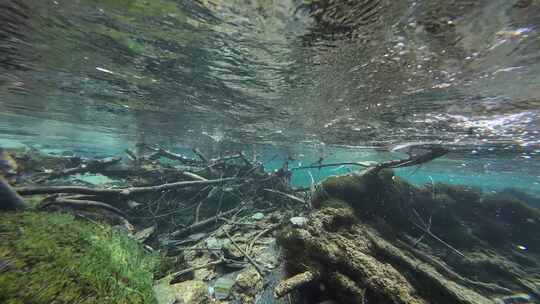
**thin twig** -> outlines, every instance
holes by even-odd
[[[191,150],[205,163],[209,163],[208,162],[207,156],[206,158],[199,149],[195,148]]]
[[[413,212],[416,216],[421,225],[413,221],[412,220],[413,225],[414,225],[428,235],[448,248],[453,252],[462,257],[465,258],[465,255],[462,253],[457,249],[444,241],[435,235],[430,231],[430,225],[427,225],[413,207]]]
[[[179,271],[171,275],[171,283],[175,281],[178,278],[183,275],[191,272],[196,270],[203,269],[208,267],[217,265],[221,264],[225,262],[225,259],[222,258],[222,259],[215,261],[210,262],[206,264],[192,267]]]
[[[358,162],[343,162],[339,163],[323,164],[304,166],[292,168],[289,170],[292,171],[301,170],[318,168],[329,167],[343,166],[348,165],[354,166],[369,167],[373,165],[369,164]]]
[[[307,204],[308,203],[304,200],[298,197],[276,190],[272,189],[265,188],[262,190],[269,192],[276,193],[286,197],[292,200],[303,204]]]
[[[277,224],[279,225],[275,225],[263,230],[256,235],[248,246],[247,245],[246,252],[247,254],[251,253],[254,246],[256,242],[259,238],[267,233],[272,231],[281,225]]]
[[[242,253],[246,258],[249,262],[249,263],[253,265],[261,277],[262,278],[264,278],[264,272],[256,262],[239,246],[232,238],[226,229],[222,229],[226,235],[229,240],[231,241],[232,245]]]
[[[124,218],[127,218],[127,215],[123,211],[108,204],[102,202],[86,200],[81,200],[69,199],[58,197],[53,197],[51,201],[44,204],[40,206],[40,209],[45,208],[52,205],[68,206],[76,208],[87,207],[92,207],[107,210],[116,214]]]

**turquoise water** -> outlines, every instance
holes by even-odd
[[[539,239],[540,175],[540,0],[401,0],[0,0],[0,148],[17,148],[22,174],[0,175],[0,192],[42,200],[25,186],[139,187],[141,196],[116,188],[81,197],[72,187],[41,202],[46,205],[58,203],[62,211],[84,207],[101,208],[121,214],[120,229],[136,232],[157,230],[147,243],[165,251],[182,238],[199,237],[218,236],[217,231],[193,231],[183,228],[205,219],[237,227],[218,215],[238,207],[248,224],[232,237],[248,242],[256,235],[275,246],[274,224],[297,225],[289,220],[295,216],[300,229],[326,229],[316,237],[342,230],[336,240],[358,235],[358,247],[383,268],[394,262],[422,297],[431,295],[423,280],[412,275],[422,267],[407,267],[367,245],[368,225],[422,264],[431,264],[443,276],[474,289],[481,285],[487,300],[512,295],[534,304],[533,294],[540,299],[540,245]],[[364,167],[339,163],[380,163],[409,158],[405,146],[437,145],[449,150],[444,156],[420,165],[394,169],[395,174],[419,188],[405,186],[383,174],[326,183],[334,194],[308,205],[303,199],[326,192],[300,192],[331,177],[360,173]],[[253,164],[261,164],[267,173],[290,169],[290,185],[278,174],[260,174],[255,167],[229,165],[235,161],[187,163],[176,160],[149,157],[157,146],[196,160],[195,147],[210,160],[241,152]],[[318,214],[317,203],[335,206],[355,209],[360,231],[342,229],[338,212],[329,227],[303,227],[310,216]],[[195,261],[192,266],[212,261],[238,267],[222,247],[219,255],[174,253],[175,264]],[[306,287],[318,304],[338,297],[324,292],[334,287],[321,284]],[[262,299],[276,304],[269,286],[281,280],[282,268],[273,268]],[[107,157],[122,157],[109,172],[86,169]],[[204,278],[203,298],[217,275],[236,276],[222,269]],[[379,287],[372,290],[360,283],[362,298],[378,299]],[[4,278],[11,263],[0,249],[0,277]],[[200,180],[184,189],[173,189],[186,177]],[[267,252],[273,263],[278,264],[278,246]],[[22,153],[20,148],[62,157],[44,158],[37,153]],[[509,290],[493,292],[491,284],[500,284]],[[16,239],[23,229],[8,229]],[[0,155],[5,165],[12,151]],[[286,205],[286,199],[306,204]],[[183,170],[200,173],[203,177],[186,174]],[[332,166],[304,169],[315,164]],[[1,248],[12,253],[11,243]],[[338,278],[332,263],[329,273]],[[483,197],[468,187],[481,189]],[[128,148],[137,157],[126,157]],[[242,171],[250,178],[237,178]],[[353,221],[346,213],[343,222]]]

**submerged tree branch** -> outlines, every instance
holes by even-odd
[[[241,180],[238,178],[221,178],[223,179],[207,180],[184,181],[173,183],[168,183],[156,186],[140,187],[102,189],[74,186],[61,186],[39,187],[22,187],[14,189],[21,195],[51,194],[62,193],[84,194],[91,195],[113,195],[128,196],[136,194],[151,192],[157,192],[166,190],[190,187],[195,186],[200,186],[218,184],[226,182],[236,181]]]
[[[96,201],[75,199],[58,197],[54,197],[48,202],[39,207],[42,209],[52,205],[58,205],[72,207],[76,209],[88,207],[93,207],[103,209],[114,213],[124,218],[127,218],[127,214],[117,208],[105,203]]]

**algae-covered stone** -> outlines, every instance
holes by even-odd
[[[146,228],[135,233],[134,237],[137,241],[142,242],[143,242],[151,236],[155,231],[155,226],[151,226],[147,228]]]
[[[157,283],[153,288],[154,293],[157,303],[158,304],[173,304],[176,302],[176,298],[172,288],[171,287],[165,280],[163,280]]]
[[[233,287],[233,291],[235,298],[239,299],[241,303],[254,303],[255,296],[262,290],[263,286],[262,279],[258,273],[255,268],[250,266],[243,271],[236,277],[236,281]]]
[[[216,280],[213,287],[214,287],[214,291],[216,299],[221,300],[227,299],[230,295],[233,287],[235,283],[235,281],[232,277],[228,276],[224,276]]]
[[[244,256],[242,252],[235,246],[231,243],[229,243],[223,246],[223,250],[225,257],[229,258],[230,259],[239,260],[243,258]]]
[[[294,226],[298,227],[302,227],[306,225],[307,223],[307,218],[303,217],[293,217],[289,219],[291,220],[290,221]]]
[[[191,280],[172,285],[171,286],[176,298],[178,304],[199,304],[208,303],[209,299],[208,294],[208,288],[207,284],[201,281]]]
[[[207,247],[213,249],[221,250],[224,246],[226,246],[232,242],[228,239],[219,238],[213,237],[208,237],[205,242]]]
[[[263,219],[264,218],[264,214],[260,212],[258,212],[254,214],[250,217],[254,220],[257,220],[258,221]]]

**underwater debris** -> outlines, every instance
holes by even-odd
[[[281,171],[266,173],[262,164],[252,164],[241,152],[214,159],[204,155],[191,158],[155,147],[142,149],[150,154],[130,152],[127,158],[99,168],[96,173],[110,178],[109,184],[88,185],[70,177],[70,172],[80,174],[81,164],[93,163],[90,159],[40,156],[33,151],[30,157],[18,156],[23,162],[25,178],[16,181],[16,189],[29,200],[39,202],[31,211],[67,211],[95,225],[109,224],[117,227],[149,252],[161,256],[161,264],[156,266],[153,293],[160,303],[171,303],[179,299],[186,302],[187,293],[174,294],[193,283],[200,287],[188,300],[194,303],[254,302],[279,303],[302,298],[309,303],[328,301],[341,303],[383,302],[388,303],[491,303],[492,299],[510,296],[518,291],[533,295],[538,277],[533,270],[539,265],[536,230],[540,222],[537,210],[522,203],[523,194],[507,191],[502,195],[486,195],[474,188],[433,183],[417,187],[394,175],[391,166],[414,165],[444,154],[444,150],[411,155],[407,159],[369,165],[366,170],[343,176],[333,176],[301,192],[290,186],[291,169],[284,165]],[[47,173],[36,167],[32,158],[47,159]],[[9,272],[12,264],[6,264],[2,271]],[[501,232],[490,236],[494,226]],[[225,279],[228,287],[220,285]]]
[[[533,304],[535,303],[533,299],[530,295],[526,294],[516,294],[509,296],[495,299],[495,303],[498,304]]]
[[[480,229],[484,223],[496,220],[505,222],[505,230],[511,231],[523,225],[534,225],[527,218],[536,219],[537,210],[526,209],[519,203],[502,198],[505,203],[495,203],[491,197],[466,187],[437,185],[437,193],[433,194],[432,189],[416,187],[396,177],[389,169],[379,170],[368,169],[362,173],[328,178],[323,182],[312,204],[315,209],[309,214],[307,224],[301,227],[290,224],[279,231],[278,240],[283,249],[288,278],[282,281],[275,290],[276,297],[293,292],[313,303],[329,299],[342,303],[382,302],[390,303],[492,303],[492,297],[511,294],[515,289],[534,293],[539,276],[535,270],[540,260],[538,255],[530,252],[529,266],[519,263],[519,275],[508,268],[478,271],[480,260],[472,260],[477,256],[484,256],[484,261],[498,259],[517,268],[519,257],[515,256],[513,233],[500,235],[504,242],[490,247]],[[498,216],[490,215],[491,210],[498,210]],[[432,239],[422,238],[432,232]],[[539,234],[529,232],[527,238],[532,236]],[[530,238],[526,243],[538,242]],[[444,251],[456,253],[448,255]],[[325,286],[323,291],[317,286]],[[524,244],[523,238],[518,244]]]

